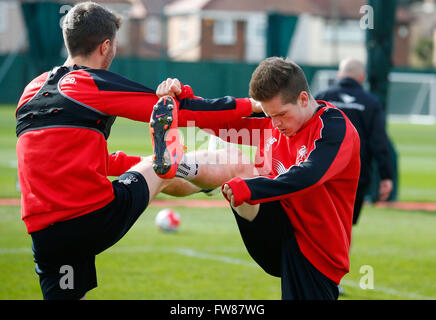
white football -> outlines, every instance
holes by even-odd
[[[159,230],[166,232],[173,232],[178,230],[180,223],[180,216],[176,211],[172,209],[167,208],[158,212],[155,219],[155,223]]]

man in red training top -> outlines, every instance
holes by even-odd
[[[16,113],[17,123],[17,150],[19,181],[22,193],[22,218],[32,239],[36,268],[44,299],[78,299],[84,297],[85,293],[96,286],[95,255],[116,243],[130,228],[156,194],[163,190],[169,182],[158,178],[152,168],[151,162],[141,161],[141,157],[130,157],[122,152],[108,154],[107,139],[116,116],[125,117],[136,121],[149,122],[154,106],[159,106],[164,100],[158,101],[155,91],[111,72],[107,71],[116,53],[116,34],[121,22],[118,16],[94,2],[76,4],[65,17],[63,28],[64,39],[69,55],[65,64],[39,76],[26,87],[18,104]],[[231,97],[216,99],[195,99],[189,86],[182,86],[176,81],[178,100],[169,99],[165,100],[180,108],[179,123],[183,124],[190,120],[196,121],[210,112],[209,124],[252,114],[252,106],[249,99],[235,99]],[[72,270],[74,282],[66,285],[59,282],[64,275],[64,270]],[[112,183],[107,176],[121,176]]]
[[[302,300],[335,300],[338,296],[338,285],[342,277],[349,272],[349,251],[354,204],[360,169],[360,146],[358,132],[341,110],[324,101],[316,101],[310,93],[304,73],[298,65],[280,58],[274,57],[264,60],[254,71],[250,83],[250,96],[262,104],[264,115],[255,115],[232,121],[223,126],[204,124],[200,120],[195,124],[202,128],[211,130],[222,139],[228,142],[257,145],[255,169],[259,176],[244,178],[236,173],[233,179],[220,178],[220,172],[225,172],[226,164],[222,164],[215,177],[216,185],[223,184],[222,189],[224,195],[230,202],[244,243],[250,255],[267,273],[281,278],[283,299]],[[211,166],[198,163],[198,174],[189,178],[194,185]],[[246,139],[247,129],[251,134],[251,139]]]

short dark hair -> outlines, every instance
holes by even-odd
[[[261,62],[252,75],[249,87],[249,93],[252,98],[258,101],[268,101],[280,94],[283,103],[296,103],[298,97],[301,92],[305,91],[310,94],[309,87],[303,71],[298,65],[291,61],[278,57],[270,57]]]
[[[112,42],[121,24],[121,17],[100,5],[93,2],[84,2],[76,5],[68,12],[64,19],[62,28],[64,40],[69,53],[73,57],[80,55],[86,56],[93,52],[97,47],[101,43],[108,39]]]

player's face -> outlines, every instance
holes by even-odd
[[[278,95],[269,101],[261,102],[264,113],[271,118],[272,125],[280,131],[280,133],[288,137],[294,136],[304,124],[307,120],[306,110],[307,110],[308,97],[306,92],[302,92],[298,98],[296,103],[283,103],[280,95]]]

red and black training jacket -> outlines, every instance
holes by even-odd
[[[255,164],[262,176],[247,179],[237,178],[227,182],[232,189],[236,205],[246,202],[252,204],[274,201],[280,201],[282,207],[291,222],[299,247],[306,258],[321,272],[337,284],[349,270],[349,254],[354,203],[360,171],[360,147],[359,136],[355,128],[343,112],[325,101],[318,101],[319,106],[316,112],[293,137],[286,137],[273,127],[271,119],[267,117],[248,117],[231,122],[224,127],[214,126],[208,128],[226,141],[237,140],[230,132],[239,132],[240,138],[247,129],[251,134],[251,139],[245,139],[245,143],[257,146],[256,160]],[[244,139],[239,139],[239,143],[244,143]]]
[[[16,113],[17,123],[16,128],[18,140],[16,145],[19,179],[22,195],[21,199],[22,217],[29,233],[43,229],[56,222],[71,219],[96,210],[103,207],[113,200],[114,196],[111,182],[107,176],[119,176],[140,161],[140,157],[127,156],[124,152],[108,153],[107,142],[112,124],[117,116],[143,122],[149,122],[154,105],[158,100],[154,90],[109,71],[76,66],[60,66],[39,76],[27,85],[19,101]],[[179,99],[180,108],[179,119],[179,126],[185,126],[188,121],[201,122],[207,125],[218,124],[223,125],[225,121],[251,115],[251,104],[249,99],[236,99],[232,97],[225,97],[217,99],[201,99],[193,96],[192,89],[188,86],[183,86]]]

